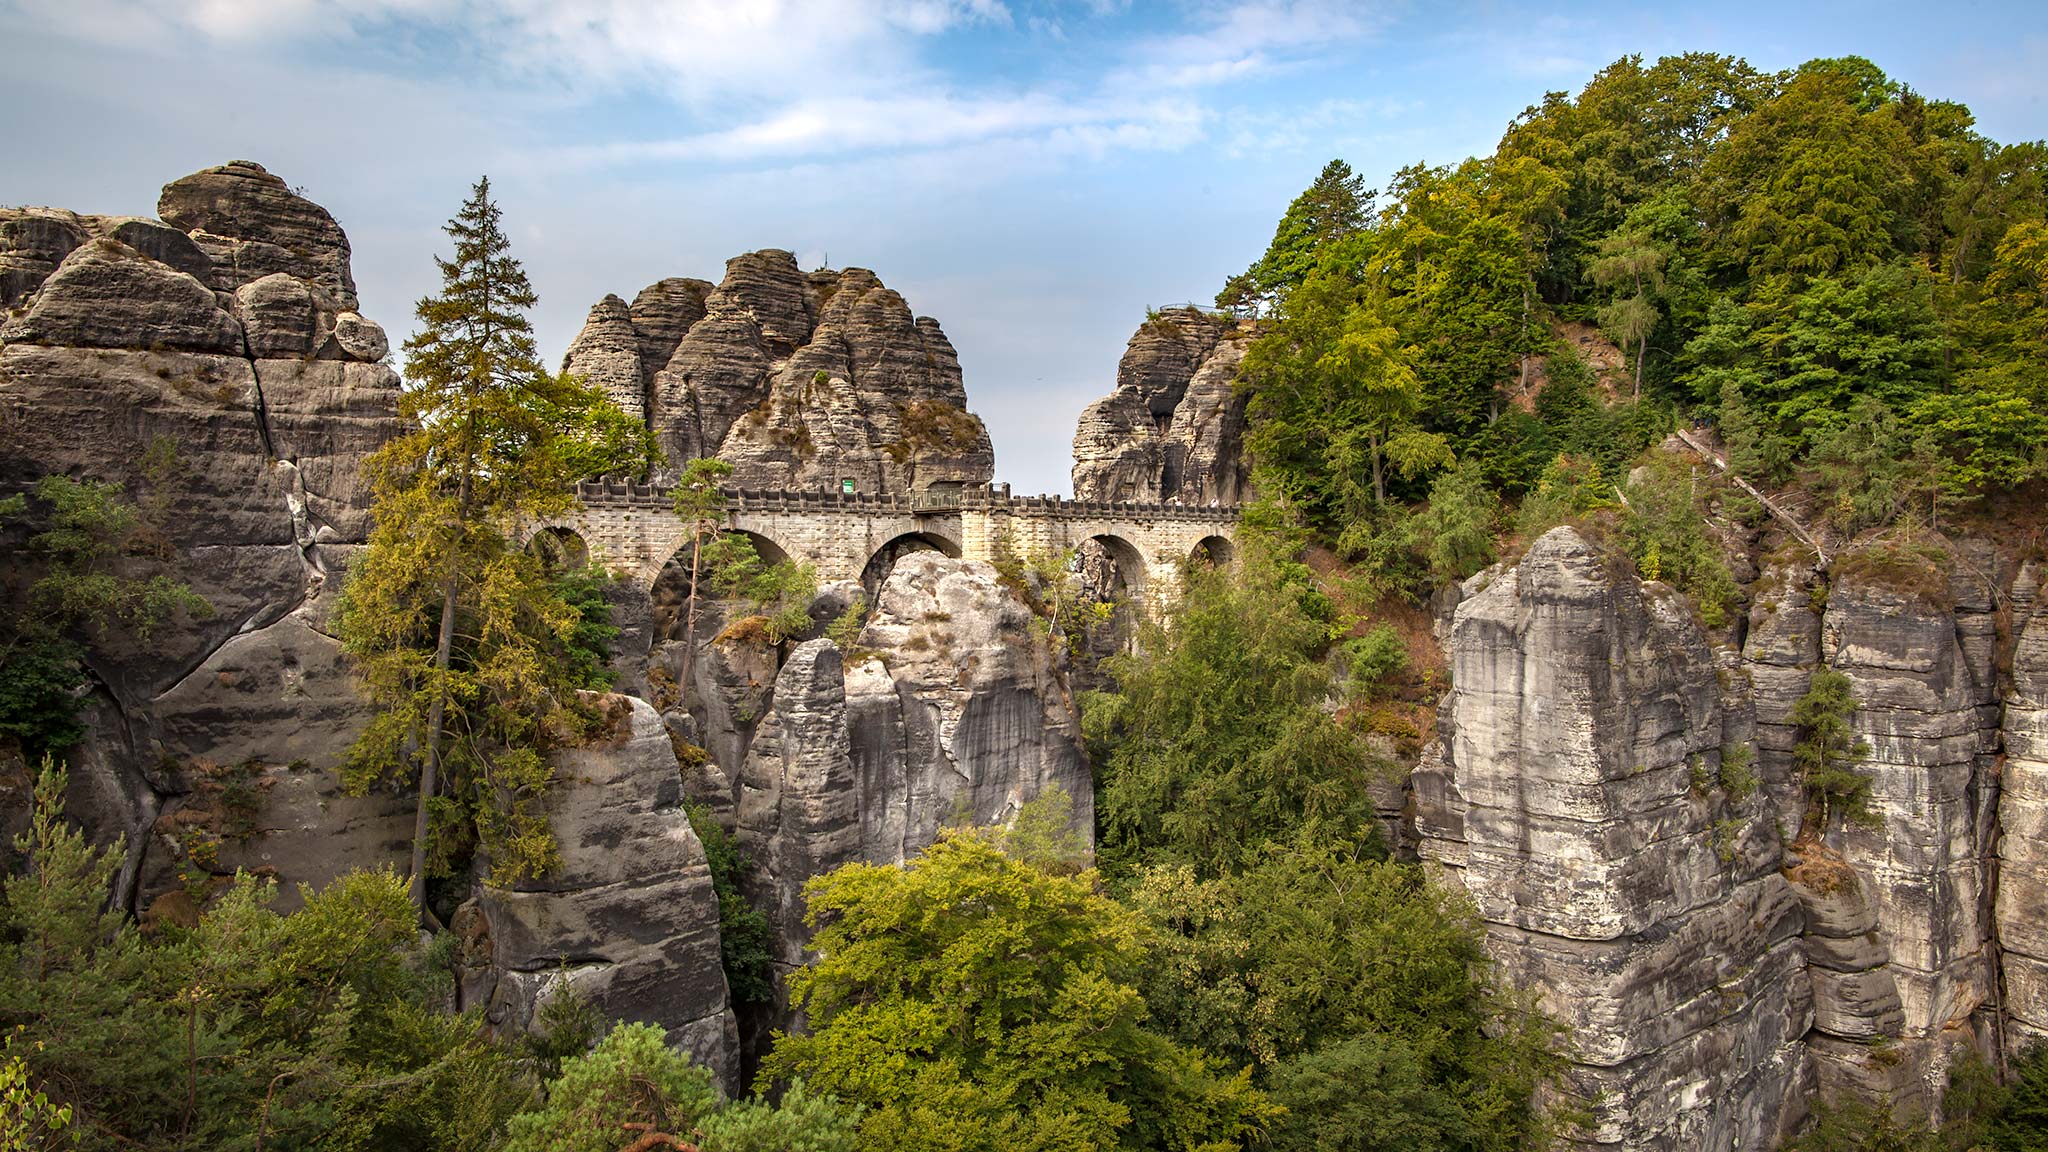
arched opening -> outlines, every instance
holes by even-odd
[[[1235,548],[1233,543],[1225,537],[1213,535],[1208,536],[1197,542],[1190,554],[1189,560],[1192,564],[1210,569],[1227,567],[1235,560]]]
[[[687,613],[691,590],[692,542],[686,538],[666,563],[654,581],[650,593],[654,643],[683,640],[687,631]],[[791,560],[788,552],[770,538],[754,532],[736,529],[721,532],[721,538],[748,546],[761,567],[771,567]],[[706,547],[698,557],[699,577],[705,582],[703,601],[721,601],[730,594],[731,589],[712,568],[712,558],[721,554],[724,550]],[[700,618],[700,640],[703,634],[703,623]],[[700,603],[700,617],[705,604]]]
[[[1111,607],[1107,621],[1089,627],[1079,644],[1084,657],[1073,670],[1075,687],[1088,690],[1109,687],[1108,681],[1096,670],[1100,659],[1129,650],[1136,639],[1144,595],[1144,561],[1138,549],[1124,538],[1105,534],[1090,538],[1076,547],[1074,566],[1082,599]]]
[[[961,554],[960,546],[952,541],[932,533],[914,532],[900,535],[890,540],[875,552],[864,567],[861,577],[861,584],[871,604],[877,599],[881,587],[896,564],[903,556],[922,551],[934,551],[951,558],[958,558]]]
[[[564,527],[545,527],[535,532],[527,542],[525,551],[539,560],[544,570],[551,574],[584,568],[590,563],[591,555],[586,541],[574,530]]]

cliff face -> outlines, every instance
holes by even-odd
[[[1922,1117],[1937,1109],[1949,1066],[1971,1048],[1994,1058],[2041,1033],[2041,879],[2036,858],[2040,642],[2033,567],[2017,571],[1980,542],[1953,542],[1941,553],[1851,548],[1824,573],[1796,563],[1766,563],[1739,651],[1711,643],[1682,596],[1637,580],[1568,528],[1542,537],[1518,564],[1470,580],[1449,632],[1454,684],[1438,737],[1411,778],[1410,829],[1420,854],[1473,893],[1506,978],[1539,991],[1547,1008],[1574,1027],[1573,1085],[1598,1100],[1583,1147],[1771,1149],[1801,1121],[1811,1095],[1853,1092]],[[1875,820],[1822,827],[1808,810],[1793,757],[1792,709],[1821,666],[1843,672],[1853,685]],[[2018,637],[2002,650],[2000,620],[2010,619]],[[2009,652],[2011,692],[2000,687]]]
[[[642,291],[630,306],[614,295],[598,302],[565,358],[564,368],[603,386],[623,407],[646,420],[672,462],[714,455],[734,464],[733,483],[744,487],[816,490],[853,480],[860,491],[913,490],[940,484],[985,484],[993,477],[993,452],[985,427],[969,412],[958,357],[934,319],[914,316],[902,297],[865,269],[802,272],[789,252],[767,249],[731,259],[719,286],[696,280],[666,279]]]
[[[1132,338],[1119,365],[1116,390],[1083,411],[1074,440],[1072,482],[1077,500],[1171,501],[1194,504],[1237,503],[1245,497],[1247,472],[1242,443],[1246,397],[1233,387],[1238,367],[1254,334],[1250,326],[1190,307],[1167,310],[1146,321]]]
[[[1615,579],[1596,550],[1569,528],[1542,537],[1517,567],[1476,578],[1455,619],[1449,737],[1431,787],[1416,791],[1425,853],[1463,881],[1488,925],[1488,945],[1509,985],[1537,990],[1546,1008],[1573,1028],[1573,1088],[1596,1102],[1584,1145],[1634,1149],[1772,1147],[1803,1084],[1801,1039],[1811,1022],[1810,994],[1802,968],[1799,904],[1777,869],[1781,846],[1759,803],[1716,803],[1694,786],[1694,774],[1718,767],[1727,722],[1711,651],[1684,604],[1666,592]]]
[[[169,569],[212,604],[211,616],[175,619],[143,643],[112,635],[96,649],[87,741],[75,759],[71,809],[98,837],[128,836],[121,899],[167,888],[185,840],[219,822],[208,798],[220,770],[248,773],[269,804],[255,819],[271,835],[224,842],[216,868],[267,867],[286,880],[320,882],[348,867],[386,861],[403,839],[404,805],[388,797],[343,799],[332,783],[339,753],[365,721],[324,623],[339,577],[369,528],[360,459],[397,433],[397,382],[382,329],[357,313],[347,238],[326,212],[256,165],[238,161],[167,184],[155,218],[90,216],[41,208],[0,210],[0,407],[9,413],[0,445],[0,491],[18,491],[53,473],[113,482],[134,498]],[[10,600],[35,576],[26,563],[5,571]]]

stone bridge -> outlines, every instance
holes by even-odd
[[[752,536],[765,560],[789,558],[814,564],[821,582],[857,580],[873,590],[901,554],[932,548],[949,556],[992,561],[999,541],[1007,534],[1020,552],[1075,547],[1092,540],[1104,545],[1133,601],[1155,609],[1176,593],[1182,563],[1194,558],[1226,564],[1234,557],[1238,507],[1077,501],[1052,496],[1018,497],[1003,485],[969,489],[937,489],[912,493],[862,493],[725,490],[728,529]],[[673,512],[669,488],[612,478],[579,484],[580,511],[535,525],[535,532],[557,533],[569,547],[620,572],[642,589],[651,589],[665,566],[689,546],[689,524]]]

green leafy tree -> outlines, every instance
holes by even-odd
[[[621,414],[596,390],[539,364],[525,310],[537,299],[510,248],[487,180],[481,180],[446,230],[454,243],[453,259],[439,260],[443,291],[418,303],[421,330],[409,340],[401,415],[415,429],[382,448],[365,463],[373,485],[375,525],[365,555],[353,564],[337,620],[339,634],[379,712],[351,749],[343,780],[357,794],[385,780],[418,781],[411,872],[413,901],[424,914],[429,858],[446,870],[472,841],[489,856],[495,881],[538,875],[554,865],[558,852],[541,803],[552,781],[544,748],[574,731],[578,660],[568,652],[587,621],[550,581],[540,560],[515,545],[523,524],[568,510],[579,477],[645,465],[645,441],[619,435]]]
[[[1494,562],[1500,503],[1477,460],[1468,458],[1440,475],[1431,486],[1428,506],[1412,523],[1433,579],[1440,584],[1463,580]]]
[[[7,879],[0,914],[0,1027],[9,1028],[33,1078],[73,1110],[73,1128],[84,1148],[201,1147],[237,1150],[299,1146],[316,1136],[341,1148],[404,1147],[484,1152],[495,1147],[506,1118],[528,1101],[532,1087],[508,1051],[485,1037],[479,1017],[450,1015],[428,1005],[446,994],[419,954],[405,882],[392,871],[349,873],[318,892],[301,888],[302,909],[286,917],[272,911],[275,884],[241,875],[188,927],[165,924],[148,939],[122,914],[104,907],[120,848],[97,849],[63,819],[64,772],[47,761],[38,778],[28,832],[17,843],[27,869]]]
[[[1311,185],[1289,204],[1264,255],[1241,277],[1233,277],[1218,300],[1221,307],[1242,306],[1256,294],[1270,301],[1283,297],[1307,279],[1323,250],[1366,229],[1372,221],[1374,194],[1343,160],[1330,160]]]
[[[1634,346],[1634,393],[1640,398],[1649,336],[1656,327],[1662,315],[1655,299],[1664,287],[1664,270],[1671,257],[1649,232],[1625,227],[1601,240],[1588,271],[1595,283],[1604,287],[1625,286],[1629,292],[1599,309],[1599,325],[1626,348]]]
[[[766,1004],[773,1001],[771,932],[765,915],[748,902],[741,886],[751,863],[726,830],[703,804],[685,803],[691,827],[702,843],[720,909],[721,962],[734,1005]]]
[[[653,1133],[686,1138],[701,1118],[716,1110],[720,1099],[708,1071],[667,1046],[665,1030],[651,1023],[620,1023],[589,1054],[565,1059],[560,1076],[549,1086],[545,1105],[512,1117],[504,1152],[613,1152]]]
[[[1134,981],[1145,954],[1137,918],[1094,890],[1091,876],[1055,877],[1003,854],[988,836],[950,831],[904,867],[852,864],[811,881],[805,889],[818,959],[790,977],[790,999],[810,1020],[809,1034],[780,1035],[762,1067],[766,1077],[797,1078],[865,1108],[860,1127],[865,1147],[916,1150],[1119,1148],[1214,1150],[1242,1147],[1259,1137],[1276,1113],[1244,1075],[1220,1076],[1204,1057],[1154,1030]]]
[[[1829,667],[1816,671],[1807,692],[1795,704],[1790,718],[1801,734],[1793,753],[1809,800],[1811,829],[1824,835],[1836,814],[1865,825],[1877,823],[1878,815],[1870,805],[1871,778],[1854,768],[1871,753],[1868,744],[1857,736],[1851,724],[1857,706],[1850,677]]]
[[[1512,1149],[1536,1143],[1543,1126],[1530,1101],[1537,1086],[1561,1070],[1554,1025],[1488,985],[1482,926],[1468,903],[1428,883],[1419,868],[1364,856],[1348,847],[1306,835],[1275,845],[1241,873],[1204,880],[1186,865],[1165,865],[1142,872],[1127,899],[1151,927],[1152,959],[1141,987],[1156,1019],[1183,1041],[1234,1063],[1250,1063],[1288,1114],[1275,1125],[1271,1142],[1280,1149]]]
[[[1118,690],[1084,700],[1084,725],[1099,772],[1097,812],[1103,867],[1119,877],[1146,863],[1186,862],[1206,877],[1241,867],[1268,842],[1306,826],[1342,839],[1362,839],[1375,824],[1366,786],[1380,768],[1359,737],[1322,707],[1336,693],[1333,672],[1323,657],[1332,631],[1305,569],[1289,567],[1250,542],[1231,570],[1193,573],[1170,627],[1148,623],[1133,652],[1104,662]]]
[[[143,643],[163,624],[181,615],[199,619],[211,615],[211,605],[163,569],[163,560],[148,557],[144,539],[160,534],[117,484],[52,475],[38,480],[29,493],[0,501],[0,524],[21,519],[30,528],[22,571],[35,573],[22,592],[22,610],[0,623],[0,739],[13,739],[28,760],[67,750],[85,734],[77,715],[79,688],[91,681],[84,660],[92,647],[119,635]]]
[[[1382,317],[1377,303],[1339,269],[1319,269],[1290,296],[1283,320],[1248,351],[1240,377],[1250,389],[1253,424],[1247,438],[1255,465],[1273,489],[1326,521],[1348,520],[1386,503],[1389,471],[1410,477],[1451,462],[1450,448],[1442,436],[1424,431],[1416,421],[1426,398],[1398,331]]]

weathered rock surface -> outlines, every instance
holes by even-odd
[[[0,210],[0,286],[10,313],[0,325],[0,405],[13,415],[0,445],[0,492],[19,491],[49,473],[114,482],[139,506],[153,554],[213,606],[210,616],[174,618],[143,642],[117,632],[95,644],[90,732],[73,776],[73,811],[98,835],[127,834],[132,848],[121,897],[148,900],[146,879],[170,877],[179,845],[162,833],[193,827],[204,766],[259,765],[253,829],[224,841],[221,862],[270,869],[287,882],[320,882],[350,866],[391,860],[395,818],[410,828],[409,804],[389,796],[341,798],[332,775],[338,756],[364,719],[321,622],[349,551],[366,537],[368,497],[359,461],[398,432],[396,374],[376,362],[388,350],[381,328],[355,314],[346,239],[327,214],[251,164],[201,172],[166,188],[163,219],[85,216],[51,209]],[[9,565],[4,595],[19,595],[33,571]],[[158,560],[124,559],[143,575]]]
[[[861,856],[873,863],[895,863],[913,856],[947,823],[1001,824],[1037,794],[1057,785],[1073,799],[1075,828],[1093,830],[1092,781],[1078,742],[1078,718],[1042,628],[1027,606],[1000,584],[990,565],[920,552],[901,558],[884,584],[859,644],[870,655],[847,672],[848,727],[860,798]]]
[[[1594,1102],[1592,1123],[1576,1134],[1582,1147],[1769,1149],[1800,1112],[1811,1002],[1802,967],[1799,904],[1777,869],[1780,846],[1756,796],[1742,805],[1694,793],[1693,773],[1719,763],[1724,735],[1715,659],[1685,604],[1666,590],[1614,572],[1595,548],[1568,527],[1545,534],[1517,566],[1489,574],[1457,608],[1452,638],[1453,684],[1447,745],[1425,762],[1426,783],[1415,790],[1423,855],[1451,865],[1488,924],[1488,946],[1510,984],[1539,991],[1544,1006],[1574,1029],[1572,1084]]]
[[[774,962],[785,971],[802,963],[808,934],[803,924],[802,886],[808,879],[857,858],[862,832],[857,782],[849,751],[846,690],[840,651],[830,640],[820,639],[797,645],[777,676],[771,709],[754,737],[738,779],[737,838],[754,863],[752,901],[766,913],[774,933]]]
[[[1082,412],[1074,441],[1073,488],[1077,499],[1171,501],[1200,504],[1235,503],[1245,496],[1247,477],[1243,440],[1246,397],[1233,386],[1238,368],[1254,332],[1249,325],[1188,307],[1167,310],[1147,320],[1132,338],[1119,366],[1116,390]]]
[[[164,187],[156,210],[161,220],[187,235],[212,261],[216,288],[229,292],[272,273],[285,273],[321,288],[347,310],[356,310],[357,297],[350,267],[350,248],[346,235],[325,209],[296,193],[282,180],[251,161],[235,161],[182,178]]]
[[[486,1000],[494,1024],[526,1028],[541,995],[566,967],[568,980],[599,1007],[605,1018],[649,1021],[667,1028],[671,1039],[736,1086],[736,1032],[720,958],[718,905],[704,851],[689,823],[674,749],[659,713],[638,698],[611,695],[601,702],[614,714],[611,738],[552,754],[557,780],[547,799],[548,818],[562,847],[562,866],[543,878],[483,889],[480,903],[495,980]]]
[[[803,273],[789,252],[766,250],[733,258],[717,288],[696,280],[666,279],[644,289],[629,307],[612,295],[594,307],[563,365],[603,386],[627,410],[645,418],[672,462],[716,455],[734,464],[733,484],[753,488],[822,489],[851,478],[862,491],[918,489],[941,483],[983,484],[993,476],[993,454],[985,427],[967,409],[958,357],[934,319],[914,316],[904,301],[865,269]]]
[[[1933,560],[1867,562],[1855,552],[1838,559],[1823,624],[1822,655],[1827,664],[1850,677],[1859,706],[1853,724],[1871,748],[1859,771],[1872,779],[1871,801],[1878,823],[1825,830],[1869,905],[1887,962],[1871,980],[1890,980],[1904,1018],[1892,1034],[1902,1075],[1892,1086],[1903,1104],[1927,1108],[1939,1095],[1952,1052],[1975,1043],[1973,1016],[1993,999],[1996,974],[1984,863],[1992,848],[1991,742],[1997,732],[1980,708],[1997,700],[1987,661],[1981,673],[1966,651],[1964,619],[1991,614],[1989,596],[1980,586],[1973,594]]]
[[[1999,797],[1999,817],[2003,835],[1999,842],[2000,869],[1995,912],[1999,943],[2002,947],[2005,1010],[2013,1025],[2015,1041],[2048,1039],[2048,604],[2038,595],[2039,567],[2031,564],[2021,574],[2013,593],[2014,620],[2018,631],[2012,657],[2012,687],[2002,720],[2005,760]]]

